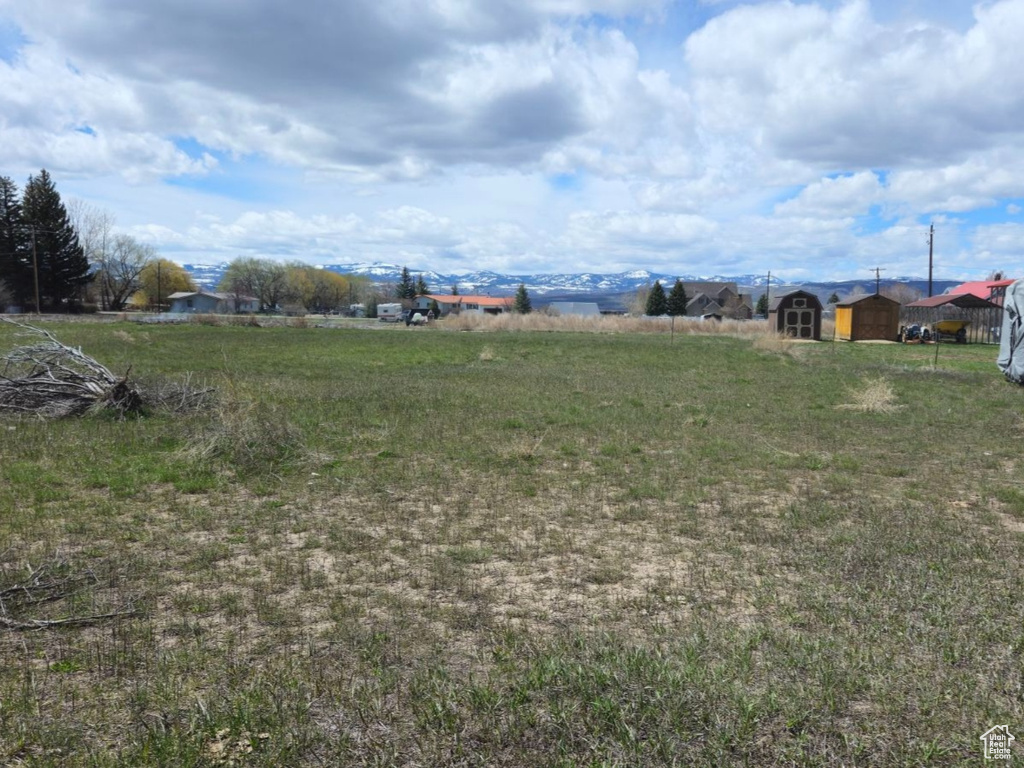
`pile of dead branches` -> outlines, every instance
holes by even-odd
[[[63,344],[48,331],[5,318],[0,318],[20,329],[19,335],[32,338],[32,343],[15,348],[0,359],[0,411],[34,415],[46,418],[58,418],[81,415],[93,411],[107,410],[122,418],[140,414],[150,405],[178,412],[202,407],[209,399],[212,390],[192,387],[189,381],[179,385],[164,385],[147,394],[129,378],[131,368],[122,376],[116,376],[105,366],[76,348]]]
[[[31,617],[27,615],[39,611],[42,605],[68,600],[97,585],[98,580],[92,571],[74,572],[67,561],[56,560],[39,566],[25,565],[21,575],[6,569],[0,569],[0,628],[18,631],[88,625],[115,618],[133,616],[138,613],[133,603],[129,603],[112,610],[99,613],[73,614],[61,617],[45,619]]]

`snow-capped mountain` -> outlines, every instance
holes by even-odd
[[[678,278],[687,281],[722,281],[750,285],[764,276],[704,276],[653,273],[646,270],[634,270],[613,274],[591,273],[552,273],[517,275],[503,274],[485,270],[456,275],[409,269],[413,277],[421,276],[432,290],[446,293],[456,284],[460,292],[465,294],[474,293],[498,295],[513,295],[520,284],[524,284],[531,294],[543,295],[553,293],[610,294],[630,292],[659,280],[670,286]],[[400,279],[402,266],[378,263],[356,263],[350,264],[328,265],[324,268],[344,274],[355,274],[367,277],[377,282],[396,282]]]
[[[705,275],[654,273],[644,270],[632,270],[614,274],[578,273],[516,275],[503,274],[485,270],[456,275],[409,269],[413,278],[422,277],[432,292],[447,294],[455,284],[460,293],[499,296],[512,296],[522,283],[532,295],[542,300],[571,299],[593,301],[601,300],[608,305],[620,305],[625,296],[658,280],[668,289],[678,278],[686,282],[735,282],[740,292],[758,295],[766,289],[767,275]],[[772,278],[772,294],[802,288],[818,295],[824,303],[833,292],[844,297],[859,288],[870,292],[874,287],[871,280],[791,283]],[[325,265],[321,268],[344,274],[360,275],[378,284],[397,283],[401,278],[402,266],[376,262]],[[185,268],[198,285],[211,289],[216,287],[228,265],[222,264],[184,264]],[[928,284],[918,277],[882,279],[883,287],[902,282],[924,295]],[[933,286],[934,292],[939,294],[959,281],[935,280]]]

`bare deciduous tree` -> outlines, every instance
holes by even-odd
[[[889,285],[881,289],[881,295],[894,300],[903,305],[907,304],[920,299],[922,295],[921,291],[907,284],[898,282]]]
[[[95,277],[94,284],[100,293],[100,303],[103,308],[118,311],[122,310],[139,286],[139,276],[146,265],[155,258],[155,249],[126,234],[114,234],[115,219],[111,213],[81,200],[70,200],[67,208],[69,217],[78,235],[80,244],[86,257],[93,269]]]
[[[66,206],[67,212],[71,223],[78,235],[80,245],[90,264],[98,264],[111,241],[115,220],[111,213],[79,199],[70,199]]]
[[[140,285],[140,276],[146,266],[156,258],[156,252],[153,246],[141,243],[131,236],[121,234],[114,237],[111,247],[105,252],[98,264],[97,279],[100,284],[106,307],[114,311],[121,311]]]
[[[240,257],[230,263],[221,280],[220,289],[238,297],[248,294],[258,299],[262,310],[271,310],[277,307],[287,298],[289,285],[288,270],[283,264],[267,259],[260,259],[248,257]]]

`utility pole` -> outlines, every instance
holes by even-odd
[[[161,304],[161,264],[159,258],[157,261],[157,289],[158,287],[157,296],[157,313],[160,314],[162,309]]]
[[[929,233],[929,257],[928,280],[928,298],[932,297],[933,293],[933,255],[934,233],[934,225],[931,223]]]
[[[36,243],[36,231],[34,225],[32,228],[32,247],[33,261],[34,281],[36,313],[38,315],[42,314],[41,313],[39,282],[38,265]]]
[[[766,290],[765,294],[766,298],[766,302],[765,317],[767,318],[768,314],[768,310],[770,306],[771,301],[770,294],[771,278],[771,274],[770,269],[767,274]]]
[[[880,272],[885,270],[877,267],[873,269],[876,275],[876,288],[875,295],[878,295],[880,291]]]

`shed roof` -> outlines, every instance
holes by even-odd
[[[820,301],[816,295],[803,289],[800,290],[792,291],[782,295],[777,296],[771,300],[769,307],[769,312],[776,311],[781,303],[788,298],[800,295],[811,298],[820,306]]]
[[[900,303],[895,300],[877,293],[873,294],[865,294],[854,297],[850,297],[843,301],[836,304],[837,307],[847,307],[869,299],[878,299],[898,305]]]
[[[932,308],[949,305],[961,308],[999,308],[999,305],[986,299],[971,293],[960,293],[958,294],[944,294],[923,299],[907,304],[906,307],[917,307]]]

